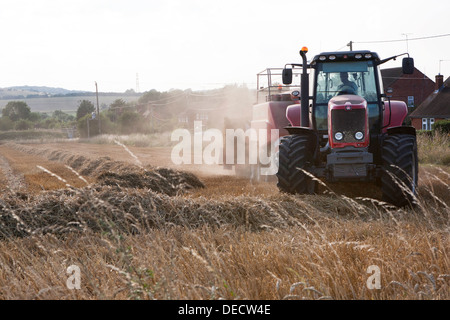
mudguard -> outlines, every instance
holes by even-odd
[[[388,135],[399,134],[407,134],[411,135],[416,136],[416,130],[414,127],[410,126],[399,126],[395,127],[392,127],[387,129],[387,133]]]

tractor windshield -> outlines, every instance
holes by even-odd
[[[375,69],[373,61],[349,61],[347,62],[340,62],[318,63],[316,71],[317,77],[315,89],[316,100],[315,112],[316,126],[317,130],[327,130],[327,125],[328,103],[330,99],[336,96],[346,94],[354,94],[362,97],[367,101],[369,110],[369,121],[371,126],[377,121],[379,114],[377,94],[377,89],[375,75]]]

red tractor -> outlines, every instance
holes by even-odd
[[[404,54],[381,60],[376,53],[368,51],[328,52],[319,54],[308,64],[306,56],[308,48],[301,48],[302,64],[288,64],[282,71],[282,83],[290,88],[293,81],[293,75],[301,67],[300,91],[294,91],[289,95],[296,101],[287,106],[285,101],[265,105],[264,110],[280,123],[284,123],[279,114],[284,113],[289,125],[283,127],[279,144],[277,177],[279,190],[287,193],[312,194],[317,191],[317,181],[316,177],[331,182],[349,182],[356,181],[377,183],[381,188],[383,200],[398,206],[405,206],[415,203],[418,178],[418,164],[416,134],[414,127],[402,125],[408,112],[406,103],[399,101],[391,101],[383,89],[379,66]],[[412,74],[414,70],[414,60],[409,57],[403,59],[403,73]],[[263,107],[256,104],[255,109]],[[279,103],[283,108],[276,108]],[[309,79],[313,79],[311,87]]]

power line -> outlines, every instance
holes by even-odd
[[[377,43],[382,43],[401,42],[407,41],[422,40],[450,36],[450,32],[449,34],[436,35],[432,36],[420,37],[414,38],[398,39],[392,40],[388,40],[368,41],[352,41],[352,43],[364,44]]]
[[[340,51],[345,48],[349,46],[350,46],[350,45],[351,41],[350,43],[336,50],[333,51]]]

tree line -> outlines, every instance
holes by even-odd
[[[58,129],[66,125],[74,124],[75,117],[60,110],[56,110],[50,115],[46,113],[32,112],[26,102],[20,101],[11,101],[1,110],[0,127],[0,131],[20,130],[41,129]]]
[[[69,114],[57,109],[50,114],[46,113],[32,112],[29,106],[24,101],[11,101],[1,110],[0,131],[18,130],[76,128],[81,137],[93,136],[99,134],[124,134],[141,133],[145,134],[172,130],[178,126],[178,116],[191,108],[202,107],[213,108],[228,99],[233,103],[244,104],[246,108],[251,106],[248,88],[244,86],[230,85],[220,89],[216,89],[198,93],[191,90],[181,90],[177,89],[163,92],[153,89],[144,93],[135,101],[127,102],[120,98],[115,100],[108,106],[102,108],[98,115],[96,106],[89,100],[80,100],[75,115]]]

